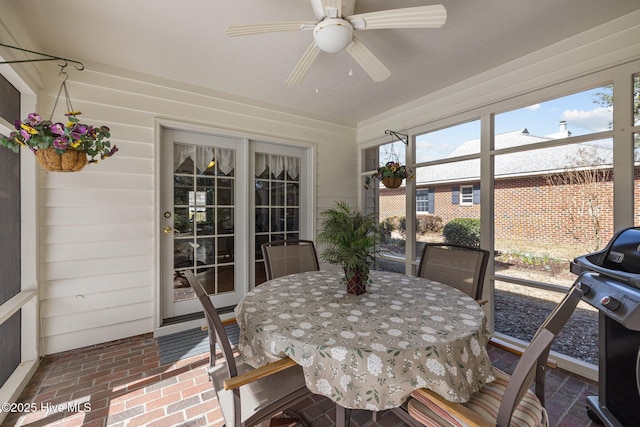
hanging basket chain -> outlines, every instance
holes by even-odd
[[[67,113],[74,111],[66,84],[67,79],[68,80],[69,76],[65,69],[67,65],[66,61],[64,65],[60,65],[61,69],[58,76],[65,76],[60,86],[49,120],[52,121],[54,113],[60,98],[62,92],[64,89],[64,94],[66,102]]]

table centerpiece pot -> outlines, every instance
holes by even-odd
[[[53,122],[49,120],[43,120],[38,113],[30,113],[23,121],[17,120],[13,123],[16,130],[11,132],[8,137],[0,136],[0,145],[8,148],[17,153],[21,147],[29,148],[43,168],[50,171],[65,172],[75,172],[81,170],[87,163],[98,163],[99,159],[109,158],[119,150],[116,146],[111,147],[110,139],[110,129],[106,126],[95,127],[81,122],[77,117],[82,112],[74,111],[66,112],[67,123]]]
[[[354,295],[360,295],[366,293],[366,281],[363,276],[363,272],[359,270],[351,271],[345,270],[345,277],[347,281],[347,293]],[[367,277],[369,272],[366,272]]]
[[[375,214],[365,214],[353,209],[345,202],[338,201],[335,208],[328,209],[320,213],[323,219],[321,232],[318,237],[319,242],[324,245],[324,250],[321,254],[322,260],[329,263],[340,265],[345,273],[343,281],[347,286],[347,292],[356,295],[360,295],[366,292],[366,285],[369,280],[369,272],[371,267],[375,262],[377,256],[381,254],[379,245],[381,233]]]

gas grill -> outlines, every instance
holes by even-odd
[[[640,227],[624,229],[617,233],[603,250],[578,257],[571,264],[571,272],[580,275],[575,283],[583,290],[583,300],[599,310],[599,396],[587,396],[587,401],[589,416],[595,421],[610,427],[625,427],[640,426]]]

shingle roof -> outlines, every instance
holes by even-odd
[[[534,175],[540,175],[569,168],[577,164],[576,160],[585,156],[580,153],[586,151],[590,157],[603,159],[601,163],[612,164],[613,154],[609,144],[602,144],[602,141],[592,141],[585,143],[580,143],[540,149],[532,151],[505,154],[496,156],[495,163],[495,178],[501,178]],[[475,181],[480,180],[480,159],[470,160],[420,168],[416,171],[416,184]],[[527,129],[495,135],[495,149],[502,149],[517,146],[529,145],[551,140],[553,138],[530,135]],[[474,139],[463,143],[446,158],[451,158],[480,152],[480,139]]]

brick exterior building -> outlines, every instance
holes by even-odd
[[[534,156],[528,152],[505,155],[500,162],[496,161],[495,196],[495,230],[497,239],[512,239],[544,242],[575,243],[577,237],[582,240],[593,240],[593,221],[597,219],[601,237],[606,244],[613,234],[613,174],[611,169],[599,167],[598,181],[587,184],[552,184],[548,177],[567,173],[567,159],[580,150],[583,144],[573,144],[551,149],[536,150]],[[456,171],[455,162],[450,164],[429,167],[416,173],[416,191],[425,195],[427,190],[432,194],[429,199],[429,213],[417,211],[417,216],[432,215],[440,217],[443,225],[455,218],[480,218],[479,180],[455,180]],[[405,215],[405,186],[395,189],[380,188],[380,219]],[[532,144],[548,138],[530,136],[526,130],[503,135],[513,143],[513,138],[523,139]],[[640,199],[640,170],[636,167],[635,178],[635,212],[640,212],[638,206]],[[473,203],[462,204],[459,192],[465,185],[469,191],[474,188]],[[611,165],[611,149],[597,147],[597,154],[605,165]],[[592,206],[598,211],[589,211],[589,200],[593,200]],[[465,175],[468,176],[469,164],[465,163]],[[496,146],[500,139],[496,136]],[[471,202],[470,195],[466,201]],[[564,162],[564,167],[558,162]]]

